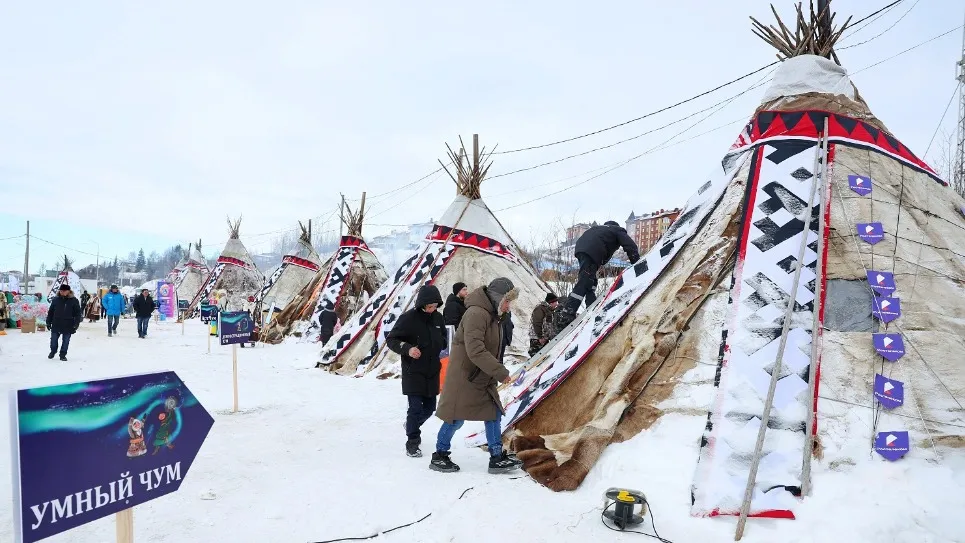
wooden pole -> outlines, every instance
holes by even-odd
[[[366,192],[363,192],[360,207],[358,214],[359,220],[361,221],[364,216],[365,208]]]
[[[775,395],[777,382],[783,368],[783,359],[798,289],[800,284],[801,271],[804,267],[804,255],[807,245],[811,212],[819,185],[819,181],[816,176],[810,191],[809,201],[803,219],[805,226],[798,252],[796,266],[783,323],[780,342],[770,380],[759,429],[746,486],[734,540],[739,541],[742,537],[751,504],[752,498],[771,409]],[[822,150],[819,145],[816,151],[814,171],[817,171],[818,159]]]
[[[820,319],[822,304],[823,281],[823,259],[825,243],[825,216],[827,203],[826,198],[830,183],[828,176],[827,154],[828,144],[828,120],[826,117],[824,127],[823,144],[820,148],[823,156],[818,178],[820,194],[819,217],[817,248],[817,257],[815,269],[816,278],[812,332],[811,358],[809,368],[809,381],[808,410],[805,439],[805,444],[802,468],[802,497],[810,494],[811,486],[810,473],[815,437],[812,432],[815,415],[815,396],[817,373],[817,363],[820,356],[820,340],[823,334]]]
[[[234,413],[238,411],[238,365],[237,361],[238,345],[234,343],[232,347],[233,367],[233,373],[232,377],[233,381],[233,407],[232,412]]]
[[[345,218],[344,213],[345,203],[345,199],[344,194],[341,194],[340,213],[340,230],[339,239],[341,240],[343,233],[343,229]]]
[[[30,241],[30,221],[26,221],[26,241],[25,258],[22,291],[25,294],[29,292],[29,263]]]
[[[116,543],[133,543],[134,539],[133,534],[133,508],[129,508],[115,513],[116,533]]]
[[[207,344],[207,353],[210,354],[211,352],[211,345],[210,322],[209,322],[206,328]],[[219,316],[217,317],[220,321],[220,313],[219,311]],[[219,331],[220,329],[220,322],[219,323]]]

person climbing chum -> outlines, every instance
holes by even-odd
[[[447,297],[443,313],[445,325],[457,327],[466,311],[465,299],[469,292],[467,285],[462,282],[455,282],[452,287],[452,293]]]
[[[142,339],[146,338],[150,319],[156,307],[153,298],[151,297],[148,289],[142,289],[140,294],[133,303],[133,306],[137,320],[138,337]]]
[[[405,427],[407,439],[405,444],[406,454],[411,457],[421,457],[421,427],[433,414],[440,389],[439,377],[441,369],[440,354],[446,346],[447,335],[443,317],[437,310],[444,303],[438,288],[432,285],[424,285],[418,291],[413,309],[408,310],[401,315],[387,338],[388,347],[401,356],[402,391],[409,401]]]
[[[531,315],[530,334],[530,347],[528,353],[531,358],[534,355],[555,336],[555,328],[553,325],[553,313],[559,305],[558,297],[551,292],[546,294],[544,301],[537,305],[534,309]]]
[[[510,381],[510,373],[498,358],[503,342],[503,323],[510,311],[512,302],[518,297],[518,292],[511,281],[503,276],[493,280],[488,286],[475,289],[466,298],[466,312],[456,332],[450,355],[450,362],[436,416],[443,421],[438,433],[435,451],[430,462],[430,470],[448,473],[459,471],[460,467],[450,459],[451,442],[456,432],[467,421],[483,421],[490,455],[488,471],[493,474],[505,473],[519,468],[523,463],[502,448],[501,418],[504,413],[497,391],[497,383]]]
[[[83,319],[79,301],[74,296],[68,284],[62,284],[59,288],[57,296],[51,301],[46,319],[46,325],[51,333],[49,359],[53,359],[59,349],[61,361],[67,361],[66,357],[71,337],[78,329]]]
[[[631,264],[636,263],[640,257],[638,248],[625,229],[614,221],[607,221],[602,225],[593,226],[581,235],[576,242],[574,252],[579,265],[578,279],[572,291],[567,298],[562,316],[563,320],[562,325],[564,327],[574,320],[581,304],[585,302],[587,308],[596,301],[595,289],[597,284],[597,275],[600,268],[608,263],[618,248],[623,248]]]
[[[107,316],[108,332],[108,338],[117,334],[117,327],[121,315],[126,312],[127,306],[127,301],[125,296],[120,293],[117,285],[111,285],[108,293],[103,298],[101,303]]]

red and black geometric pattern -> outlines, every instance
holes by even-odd
[[[940,184],[949,186],[933,169],[893,136],[861,120],[835,113],[819,110],[803,110],[799,111],[761,111],[746,126],[731,148],[731,152],[774,139],[785,140],[799,138],[814,140],[823,129],[825,119],[828,119],[828,138],[832,142],[873,150],[885,154],[903,162],[908,166],[931,177]]]
[[[426,238],[431,241],[448,242],[454,245],[470,247],[505,258],[512,261],[516,260],[515,256],[501,243],[491,238],[471,232],[440,225],[435,225],[434,229]]]
[[[366,243],[362,238],[357,237],[348,235],[341,236],[340,247],[359,247],[370,252],[371,252]]]
[[[216,261],[220,264],[228,264],[233,265],[247,269],[252,269],[252,266],[242,260],[231,257],[224,256],[220,256]]]
[[[297,266],[308,269],[315,272],[319,271],[320,267],[319,265],[312,261],[295,256],[291,255],[287,255],[283,257],[283,265],[292,265]]]

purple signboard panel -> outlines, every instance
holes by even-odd
[[[876,435],[874,443],[874,448],[881,456],[890,461],[894,461],[900,459],[908,453],[910,448],[910,439],[907,431],[895,431],[893,432],[880,432]]]
[[[870,244],[876,244],[884,239],[884,233],[882,223],[858,223],[856,226],[859,238]]]
[[[887,323],[893,321],[901,315],[900,300],[896,298],[877,296],[873,296],[873,306],[872,311],[873,315],[883,322]]]
[[[875,374],[874,385],[874,396],[882,406],[888,409],[892,409],[903,405],[904,397],[904,392],[903,383],[899,381],[890,379],[880,374]]]
[[[165,318],[172,319],[176,318],[177,308],[177,304],[176,291],[172,282],[158,282],[156,290],[156,299],[159,304],[159,311]]]
[[[176,491],[187,474],[214,421],[173,371],[13,391],[11,395],[15,536],[17,542],[32,543]]]
[[[860,196],[866,196],[872,192],[872,181],[869,177],[865,177],[856,175],[848,175],[849,188]]]
[[[896,333],[877,333],[873,335],[873,341],[876,351],[885,359],[892,362],[896,361],[902,357],[905,353],[905,348],[902,336]]]
[[[867,276],[870,287],[878,294],[881,295],[890,296],[896,289],[896,285],[893,273],[889,272],[877,271],[867,271]]]

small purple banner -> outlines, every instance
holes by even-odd
[[[177,491],[192,465],[214,421],[175,372],[162,372],[12,391],[13,475],[14,501],[20,509],[14,512],[14,542],[32,543]]]
[[[874,448],[881,456],[890,461],[896,461],[904,456],[909,452],[910,444],[909,435],[907,431],[896,431],[894,432],[879,432],[876,436],[874,444]]]
[[[159,304],[159,312],[167,318],[172,319],[176,318],[177,304],[176,291],[172,282],[158,282],[156,290],[156,299]]]
[[[884,232],[882,224],[877,222],[875,223],[859,223],[856,225],[859,238],[870,244],[876,244],[884,239]]]
[[[849,188],[860,196],[866,196],[872,192],[872,180],[868,177],[864,177],[856,175],[848,175]]]
[[[873,341],[875,349],[884,359],[893,362],[901,358],[905,353],[905,348],[902,336],[900,334],[888,333],[877,333],[873,335]]]
[[[251,338],[254,326],[253,321],[249,313],[245,311],[231,312],[226,311],[219,313],[219,325],[218,329],[221,345],[242,344],[252,342]]]
[[[894,298],[879,296],[873,296],[873,306],[872,311],[873,315],[883,322],[887,323],[893,321],[901,315],[900,301],[898,298]]]
[[[889,296],[895,291],[896,285],[893,273],[889,272],[867,271],[867,276],[870,287],[878,294],[882,295]]]
[[[875,374],[874,385],[874,396],[882,406],[888,409],[892,409],[903,405],[904,395],[903,383],[899,381],[889,379],[884,376],[879,374]]]

